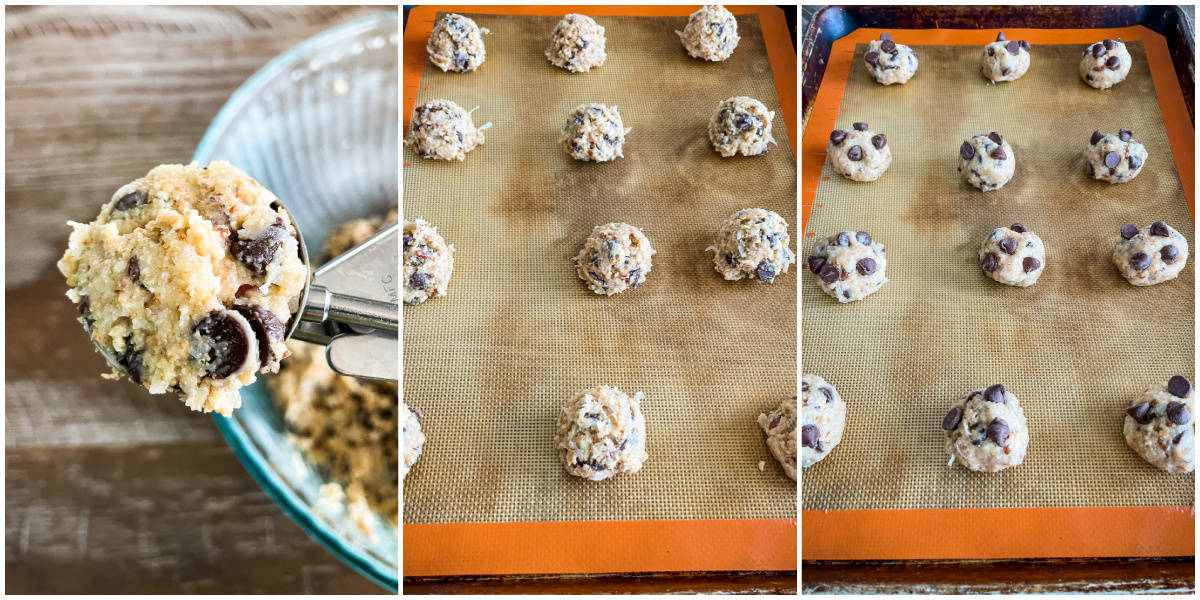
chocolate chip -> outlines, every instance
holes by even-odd
[[[1093,45],[1091,49],[1092,53],[1095,58],[1099,58],[1100,56],[1104,54],[1105,50],[1104,46],[1098,43]]]
[[[1014,254],[1017,246],[1016,239],[1009,237],[1001,240],[998,245],[1003,252],[1010,255]]]
[[[826,258],[816,255],[810,255],[807,260],[810,271],[814,274],[818,274],[826,262]]]
[[[1117,70],[1119,67],[1121,62],[1119,57],[1114,55],[1109,57],[1106,61],[1105,65],[1111,70]]]
[[[147,192],[139,190],[127,194],[119,199],[113,206],[113,211],[124,211],[129,210],[146,203],[148,200],[148,196]]]
[[[860,231],[855,234],[855,236],[858,242],[864,245],[870,245],[872,242],[872,237],[866,232]]]
[[[856,122],[852,125],[855,130],[860,131],[868,131],[869,127],[868,123],[864,122]]]
[[[1113,169],[1119,164],[1120,160],[1120,155],[1114,151],[1110,151],[1105,154],[1104,160],[1105,164],[1108,168]]]
[[[240,317],[235,311],[219,310],[210,313],[193,328],[194,335],[202,339],[201,347],[205,353],[202,358],[206,371],[206,376],[215,379],[224,379],[241,369],[250,359],[250,336],[254,335],[244,318]]]
[[[882,41],[889,41],[893,40],[892,36],[888,33],[883,31],[880,35],[879,39]]]
[[[820,434],[818,428],[814,425],[803,425],[802,428],[801,435],[802,445],[806,447],[814,448],[818,447]]]
[[[836,240],[837,245],[845,247],[850,245],[850,235],[846,232],[841,232],[836,236]]]
[[[996,384],[986,388],[983,394],[983,399],[988,402],[1004,404],[1006,400],[1006,389],[1004,385],[1000,384]]]
[[[994,55],[994,48],[989,46],[987,49],[987,53],[989,57],[993,57]]]
[[[1149,422],[1149,410],[1150,406],[1148,402],[1144,402],[1139,404],[1132,406],[1127,409],[1126,413],[1137,422],[1141,424],[1145,424]]]
[[[1127,142],[1131,140],[1132,134],[1131,130],[1125,129],[1120,129],[1118,134],[1121,141]]]
[[[1007,156],[1003,148],[998,146],[991,151],[990,156],[994,159],[999,160],[1003,160],[1007,158]]]
[[[1138,271],[1147,269],[1151,265],[1151,260],[1145,253],[1139,252],[1130,257],[1129,263],[1130,267]]]
[[[963,417],[963,410],[958,407],[954,407],[944,416],[942,423],[942,428],[947,431],[955,430],[961,422]]]
[[[859,161],[863,159],[863,151],[860,145],[853,145],[847,152],[847,158],[853,161]]]
[[[964,141],[960,148],[960,154],[961,158],[965,160],[969,160],[974,157],[975,153],[975,149],[971,143],[967,141]]]
[[[248,322],[258,342],[259,348],[259,360],[261,365],[269,365],[271,358],[270,341],[282,341],[286,332],[286,324],[268,309],[259,305],[236,305],[231,308],[242,315]]]
[[[1169,229],[1167,225],[1164,221],[1156,221],[1151,226],[1149,231],[1150,235],[1161,237],[1169,237],[1170,235]]]
[[[1022,266],[1025,273],[1030,273],[1036,271],[1041,265],[1040,261],[1036,258],[1031,256],[1029,257],[1025,257],[1022,262]]]
[[[1127,240],[1131,239],[1139,233],[1139,231],[1137,227],[1131,224],[1125,224],[1121,226],[1120,232],[1123,239]]]
[[[832,388],[826,387],[821,387],[820,390],[821,392],[826,398],[827,403],[834,403],[834,396]]]
[[[839,280],[840,278],[840,270],[838,267],[831,265],[825,265],[821,270],[819,274],[820,278],[824,283],[831,284]]]
[[[1103,139],[1104,134],[1097,130],[1091,135],[1090,142],[1093,146]]]
[[[90,296],[84,295],[81,299],[77,307],[81,315],[86,316],[90,313]]]
[[[982,270],[986,272],[993,272],[998,269],[999,265],[998,257],[992,253],[986,253],[980,262]]]
[[[856,264],[856,270],[862,275],[869,275],[876,270],[877,264],[875,260],[868,257],[859,260]]]
[[[1004,76],[1008,75],[1010,71],[1011,70],[1007,67],[1003,67],[1002,70],[1001,75]]]
[[[988,139],[998,144],[1003,144],[1003,137],[998,133],[993,131],[988,134]]]
[[[802,381],[802,391],[809,391],[810,387],[808,383]]]
[[[413,273],[413,276],[408,281],[408,285],[409,289],[418,290],[422,290],[429,285],[429,273]]]
[[[996,40],[994,41],[998,42],[1002,41],[1006,41],[1006,39],[1003,33],[1003,31],[1000,31],[997,36]]]
[[[1185,431],[1181,431],[1178,435],[1173,438],[1172,443],[1174,444],[1178,444],[1182,439],[1186,432],[1186,429]]]
[[[1166,409],[1166,414],[1171,422],[1178,425],[1183,425],[1187,423],[1191,420],[1190,412],[1185,404],[1180,402],[1170,402]]]
[[[128,275],[135,285],[142,285],[140,277],[140,263],[138,257],[135,255],[130,258],[127,268],[127,273]]]
[[[883,52],[892,53],[897,50],[896,44],[892,40],[888,39],[881,42],[880,48]]]
[[[1008,425],[1003,419],[994,418],[988,426],[986,434],[988,439],[992,440],[997,445],[1003,447],[1007,446],[1010,429]]]
[[[414,240],[413,236],[409,234],[405,233],[402,238],[403,242],[403,249],[406,250],[413,244]]]
[[[640,282],[641,274],[641,270],[638,268],[634,268],[636,269],[631,270],[628,276],[628,280],[630,287],[637,288]],[[761,264],[760,267],[761,270]]]
[[[1020,233],[1024,233],[1028,231],[1025,225],[1021,223],[1013,223],[1009,228],[1014,231]]]
[[[1181,398],[1186,398],[1191,391],[1192,385],[1189,379],[1183,376],[1176,375],[1171,377],[1168,381],[1167,388],[1170,393],[1175,396]]]
[[[831,132],[830,137],[830,141],[836,146],[840,146],[845,139],[847,134],[844,130],[836,129]]]
[[[1031,44],[1025,40],[1020,40],[1019,43],[1022,48],[1024,48],[1027,52],[1031,50]]]
[[[866,62],[874,66],[878,64],[879,52],[867,52],[864,58]]]
[[[231,251],[235,258],[240,262],[254,275],[260,277],[266,274],[267,268],[274,260],[282,246],[283,241],[289,234],[285,227],[277,223],[265,228],[258,238],[250,239],[240,239],[235,231],[231,239]]]
[[[454,55],[454,64],[457,65],[460,71],[466,71],[467,67],[470,63],[467,55],[460,52],[460,53]]]
[[[771,282],[776,277],[777,271],[776,267],[769,262],[764,260],[756,267],[756,274],[759,280],[765,282]]]
[[[738,132],[742,132],[747,131],[754,127],[754,118],[747,113],[738,112],[735,116],[733,124]]]
[[[1005,46],[1007,50],[1011,55],[1015,56],[1019,54],[1020,46],[1019,42],[1014,40],[1015,41],[1009,41]]]
[[[1110,39],[1104,39],[1102,43],[1106,50],[1111,50],[1115,48],[1117,44],[1114,40]]]
[[[1128,158],[1129,165],[1131,170],[1135,170],[1139,169],[1142,164],[1142,160],[1136,155],[1130,155]]]
[[[1160,250],[1160,254],[1164,262],[1168,264],[1173,264],[1179,257],[1179,251],[1177,247],[1173,245],[1167,245]]]
[[[871,139],[872,144],[877,150],[881,150],[887,145],[887,139],[884,133],[880,133],[875,135]]]

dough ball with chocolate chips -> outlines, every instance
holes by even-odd
[[[1130,71],[1132,59],[1126,47],[1120,37],[1115,40],[1105,39],[1090,45],[1084,48],[1079,68],[1080,75],[1086,84],[1097,89],[1107,89],[1124,81]]]
[[[691,57],[710,61],[724,61],[731,56],[738,44],[739,40],[737,21],[733,15],[721,5],[706,5],[690,15],[684,30],[674,32],[679,36],[684,47]]]
[[[437,231],[436,227],[419,218],[414,221],[403,220],[402,248],[404,263],[404,302],[411,305],[418,305],[433,297],[446,295],[454,264],[453,256],[454,246],[446,243],[444,239]]]
[[[1111,183],[1123,183],[1131,180],[1139,174],[1148,157],[1148,153],[1143,145],[1132,137],[1132,131],[1121,128],[1117,134],[1103,134],[1099,130],[1092,133],[1088,146],[1083,153],[1086,170],[1093,178]]]
[[[639,471],[648,457],[646,450],[646,422],[639,405],[644,396],[640,391],[631,398],[614,386],[600,386],[578,394],[566,403],[559,414],[555,446],[565,469],[569,474],[593,481],[600,481],[621,473],[633,473]]]
[[[867,232],[843,231],[833,236],[820,240],[807,258],[807,264],[818,285],[824,292],[843,303],[860,300],[880,289],[888,280],[885,274],[887,261],[884,245],[873,240]]]
[[[1189,473],[1194,471],[1195,403],[1195,393],[1192,383],[1187,377],[1177,375],[1151,387],[1130,402],[1125,412],[1123,432],[1128,446],[1150,464],[1169,473]]]
[[[775,112],[768,110],[764,104],[753,98],[738,95],[722,101],[710,121],[708,128],[709,137],[714,149],[724,157],[731,157],[740,153],[744,156],[754,156],[768,153],[771,144],[776,143],[772,134],[772,123]]]
[[[431,101],[415,109],[406,143],[412,147],[423,158],[442,160],[465,160],[466,154],[484,143],[484,135],[474,124],[469,111],[452,101],[440,99]]]
[[[611,108],[599,103],[591,103],[578,106],[567,120],[560,136],[560,145],[574,159],[584,161],[606,162],[623,157],[623,146],[626,134],[631,130],[624,127],[621,117],[615,105]]]
[[[1157,221],[1146,228],[1139,229],[1131,224],[1122,225],[1120,232],[1121,238],[1117,243],[1111,260],[1130,284],[1137,286],[1149,286],[1176,278],[1186,265],[1188,256],[1188,243],[1182,234],[1162,221]]]
[[[757,421],[766,436],[766,444],[787,475],[794,480],[796,479],[797,459],[797,449],[796,428],[797,422],[796,407],[797,396],[792,396],[782,402],[779,408],[767,414],[760,414]]]
[[[432,63],[444,71],[469,72],[478,68],[486,60],[486,52],[482,37],[482,33],[491,33],[486,29],[481,29],[472,19],[456,14],[448,14],[441,17],[434,26],[426,45],[427,54]]]
[[[1039,237],[1030,231],[1022,223],[1015,223],[1010,226],[997,228],[982,242],[978,255],[982,272],[991,279],[1006,285],[1021,287],[1029,287],[1036,283],[1045,268],[1046,261],[1044,245]]]
[[[776,277],[786,272],[795,261],[795,256],[789,248],[790,241],[787,222],[775,212],[757,208],[747,208],[734,213],[721,224],[715,244],[706,248],[706,252],[713,251],[715,268],[726,280],[756,279],[761,282],[772,283]]]
[[[573,72],[588,72],[591,68],[602,66],[606,59],[606,47],[605,29],[589,17],[581,14],[567,14],[558,23],[553,33],[551,45],[545,51],[547,59],[555,66]]]
[[[806,468],[824,459],[840,443],[846,423],[847,407],[834,387],[817,374],[806,374],[802,376],[801,397],[802,402],[801,427],[802,467]],[[794,476],[794,465],[790,475]]]
[[[652,267],[652,256],[656,253],[647,238],[639,228],[625,223],[608,223],[594,228],[578,254],[572,260],[580,277],[594,293],[609,296],[637,287],[648,277]]]
[[[985,134],[979,134],[962,143],[959,150],[959,171],[969,184],[985,192],[999,189],[1011,180],[1015,172],[1015,155],[1012,148],[1002,135],[996,132]]]
[[[870,41],[864,55],[864,62],[875,81],[883,85],[904,84],[915,74],[918,68],[918,58],[916,53],[908,46],[896,43],[888,33],[882,33],[879,40]]]
[[[958,399],[943,419],[942,427],[946,435],[946,450],[950,456],[949,466],[957,460],[965,467],[973,471],[994,472],[1021,464],[1025,458],[1029,441],[1029,432],[1024,414],[1015,395],[1007,391],[1005,386],[997,384],[981,389],[977,389]]]
[[[403,417],[402,426],[402,441],[403,445],[401,451],[402,459],[400,475],[402,481],[423,453],[423,445],[426,440],[422,427],[424,415],[419,409],[413,408],[401,401],[400,406],[400,413]]]
[[[872,132],[866,122],[855,122],[850,130],[835,129],[831,133],[826,152],[834,171],[854,181],[868,182],[878,179],[889,168],[892,158],[891,150],[885,134]]]
[[[1014,81],[1024,75],[1029,68],[1031,60],[1030,45],[1026,40],[1007,40],[1001,31],[994,42],[985,45],[980,60],[980,73],[991,82]]]

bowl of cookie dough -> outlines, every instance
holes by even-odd
[[[293,215],[315,266],[330,235],[348,221],[373,217],[376,223],[398,204],[398,18],[394,10],[348,22],[309,39],[266,64],[232,95],[209,126],[192,159],[204,165],[214,160],[229,160],[272,191]],[[363,487],[388,489],[389,482],[339,481],[332,463],[356,458],[336,455],[360,444],[362,440],[341,444],[327,440],[323,456],[313,451],[304,427],[296,427],[295,412],[316,410],[323,402],[298,405],[279,391],[297,387],[271,385],[271,378],[281,375],[264,377],[242,391],[242,406],[230,417],[214,417],[220,430],[242,463],[268,493],[302,528],[344,562],[387,589],[398,589],[398,546],[397,515],[382,516],[378,502],[350,501]],[[299,415],[308,424],[337,422],[319,414]],[[388,408],[376,405],[386,428]],[[392,393],[391,424],[395,423],[395,397]],[[395,513],[396,500],[392,498],[389,512]],[[324,357],[319,347],[312,355]]]

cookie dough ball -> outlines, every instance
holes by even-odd
[[[882,33],[879,40],[872,40],[868,45],[864,58],[865,65],[875,80],[882,85],[904,84],[915,74],[918,68],[918,56],[912,49],[905,45],[895,43],[890,34]]]
[[[813,274],[819,287],[826,293],[843,303],[860,300],[880,289],[888,280],[885,275],[886,257],[884,245],[874,241],[867,232],[844,231],[819,241],[807,260],[808,267]]]
[[[724,61],[731,56],[739,41],[737,21],[730,11],[719,5],[707,5],[691,14],[683,32],[676,31],[689,55],[695,58],[711,61]]]
[[[602,162],[614,160],[623,156],[623,147],[625,136],[630,130],[624,127],[621,117],[615,105],[610,108],[600,103],[591,103],[578,106],[567,120],[560,137],[560,145],[575,160]]]
[[[308,277],[308,269],[301,260],[293,221],[271,192],[231,164],[217,161],[208,165],[159,165],[144,177],[119,188],[92,223],[73,223],[68,248],[58,264],[70,287],[67,296],[76,303],[93,341],[122,366],[114,375],[124,375],[156,394],[177,391],[190,409],[229,415],[240,406],[239,388],[254,382],[256,373],[275,372],[288,353],[283,339]]]
[[[594,228],[578,254],[572,260],[579,276],[594,293],[610,296],[638,286],[646,279],[652,267],[652,255],[656,253],[649,241],[639,228],[625,223],[608,223]]]
[[[1002,385],[997,384],[984,389],[977,389],[958,399],[943,419],[942,426],[946,433],[946,450],[951,457],[948,465],[952,465],[956,459],[964,466],[973,471],[994,472],[1021,464],[1024,460],[1029,442],[1029,433],[1025,417],[1016,397]]]
[[[866,122],[855,122],[851,131],[836,129],[832,131],[827,149],[827,155],[835,172],[855,181],[869,182],[878,179],[889,167],[893,157],[885,134],[872,132]]]
[[[437,233],[436,227],[419,218],[414,221],[404,220],[403,222],[404,298],[405,304],[418,305],[431,298],[447,295],[447,287],[453,271],[453,258],[454,246],[447,244],[441,235]]]
[[[411,122],[409,135],[406,141],[421,157],[442,160],[465,160],[466,154],[484,143],[484,135],[474,124],[469,112],[451,100],[435,100],[416,108]]]
[[[551,46],[545,50],[546,57],[554,65],[572,72],[586,72],[592,68],[602,66],[606,59],[605,45],[606,46],[605,30],[590,17],[580,14],[567,14],[558,23],[553,33]]]
[[[560,411],[555,445],[566,471],[572,475],[594,481],[601,481],[619,473],[636,473],[648,458],[646,450],[646,424],[639,405],[644,396],[640,391],[631,398],[617,388],[610,386],[600,386],[577,394]]]
[[[1001,188],[1012,178],[1015,172],[1015,155],[1012,148],[1004,138],[995,131],[988,134],[975,135],[960,146],[960,158],[958,170],[969,184],[985,192]]]
[[[1188,254],[1187,240],[1177,231],[1162,221],[1157,221],[1148,227],[1140,229],[1131,224],[1126,224],[1121,227],[1121,240],[1117,241],[1112,260],[1122,274],[1133,286],[1148,286],[1164,282],[1176,278],[1186,265]]]
[[[796,427],[797,422],[796,405],[797,397],[793,396],[782,402],[779,408],[767,414],[760,414],[757,421],[766,436],[766,444],[787,475],[794,480],[796,479],[797,459],[797,450]]]
[[[481,29],[472,19],[456,14],[447,14],[439,19],[431,32],[426,48],[430,61],[444,71],[469,72],[478,68],[484,61],[487,56],[482,38],[482,33],[491,33],[486,29]]]
[[[744,156],[754,156],[767,153],[771,144],[776,143],[772,134],[772,122],[775,112],[767,110],[766,106],[757,100],[742,95],[722,101],[710,121],[708,129],[710,139],[716,151],[724,157],[731,157],[740,153]]]
[[[1192,384],[1187,377],[1176,375],[1168,380],[1153,386],[1129,403],[1124,420],[1124,436],[1128,446],[1153,466],[1169,473],[1191,473],[1195,468],[1194,452],[1195,422],[1193,418],[1195,406],[1195,392]]]
[[[984,77],[993,82],[1014,81],[1024,75],[1029,68],[1031,59],[1030,44],[1024,40],[1007,40],[1000,31],[995,42],[986,45],[980,59],[980,71]]]
[[[716,270],[727,280],[734,281],[746,278],[755,278],[762,282],[772,283],[777,276],[788,271],[790,265],[795,262],[795,257],[789,248],[790,241],[787,222],[775,212],[756,208],[747,208],[734,213],[721,224],[715,244],[705,250],[715,252],[714,261]]]
[[[1092,134],[1089,145],[1084,152],[1084,158],[1087,171],[1093,178],[1111,183],[1123,183],[1131,180],[1139,174],[1149,154],[1143,145],[1132,138],[1132,131],[1121,128],[1117,134],[1106,134],[1096,131]]]
[[[802,378],[802,425],[801,430],[802,466],[806,468],[822,460],[840,443],[846,422],[847,408],[835,388],[818,375],[805,373]],[[794,479],[794,467],[791,473]]]
[[[400,411],[404,418],[402,426],[403,431],[402,462],[400,475],[403,480],[421,455],[426,437],[422,430],[423,414],[419,409],[413,408],[401,401]]]
[[[1046,263],[1044,246],[1040,238],[1020,223],[1015,223],[1008,227],[1001,227],[994,230],[982,243],[978,254],[981,268],[985,275],[1002,284],[1020,287],[1029,287],[1036,283],[1043,271]]]
[[[1084,49],[1079,68],[1080,77],[1090,86],[1097,89],[1107,89],[1125,80],[1131,67],[1132,59],[1125,45],[1119,37],[1115,40],[1106,39],[1091,45]]]

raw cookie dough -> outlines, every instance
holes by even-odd
[[[883,244],[874,241],[867,232],[844,231],[819,241],[807,260],[808,267],[813,274],[819,287],[826,293],[843,303],[860,300],[880,289],[888,280],[885,275],[886,265],[886,251]]]
[[[1182,234],[1162,221],[1157,221],[1148,227],[1140,229],[1131,224],[1126,224],[1121,227],[1121,239],[1117,243],[1113,254],[1112,261],[1131,284],[1137,286],[1148,286],[1164,282],[1176,278],[1185,266],[1188,258],[1188,243]]]
[[[790,241],[787,222],[775,212],[756,208],[747,208],[736,212],[722,223],[718,232],[716,243],[706,248],[706,252],[713,251],[715,268],[726,280],[734,281],[746,278],[756,278],[762,282],[772,283],[777,276],[788,271],[790,265],[795,262],[795,257],[789,248]]]
[[[1014,81],[1024,75],[1029,68],[1031,59],[1030,44],[1024,40],[1006,40],[1004,34],[1000,31],[995,42],[985,45],[980,61],[980,71],[983,76],[993,82]]]
[[[827,154],[834,171],[854,181],[869,182],[878,179],[889,167],[893,157],[885,134],[872,132],[866,122],[856,122],[850,131],[838,129],[833,130],[830,135],[830,141],[827,147]]]
[[[951,457],[948,465],[953,465],[956,459],[964,466],[972,471],[993,472],[1021,464],[1025,458],[1029,441],[1029,433],[1025,417],[1016,397],[999,384],[983,389],[977,389],[958,399],[943,419],[942,428],[946,433],[946,450]]]
[[[1154,467],[1170,473],[1191,473],[1195,468],[1194,451],[1195,425],[1194,417],[1195,393],[1191,382],[1187,377],[1177,375],[1148,389],[1129,403],[1124,420],[1124,436],[1128,446]]]
[[[802,378],[802,422],[801,433],[802,455],[802,467],[806,468],[822,460],[840,443],[846,422],[847,408],[834,387],[816,374],[805,374]],[[791,473],[794,479],[794,467]]]
[[[768,414],[760,414],[757,421],[766,436],[766,444],[788,476],[795,481],[797,468],[796,407],[797,396],[793,396],[783,401],[778,409]]]
[[[398,385],[394,382],[366,380],[339,375],[329,367],[324,347],[294,340],[287,343],[293,354],[283,365],[278,375],[267,379],[272,398],[282,411],[288,437],[331,481],[328,485],[332,498],[345,502],[350,516],[364,533],[372,535],[372,510],[394,525],[398,522],[397,431]],[[345,223],[334,232],[326,243],[320,262],[324,263],[370,237],[398,218],[394,211],[386,218],[359,219]],[[409,466],[409,433],[406,419],[404,474]],[[407,405],[402,405],[403,415],[409,418]]]
[[[426,48],[430,61],[444,71],[469,72],[478,68],[484,61],[487,56],[482,38],[482,33],[491,33],[486,29],[481,29],[472,19],[456,14],[447,14],[440,18],[435,25],[428,40]]]
[[[424,414],[418,409],[410,407],[405,403],[401,402],[401,414],[405,415],[403,425],[403,442],[401,471],[400,478],[403,480],[422,454],[423,446],[426,439],[421,427],[423,422]]]
[[[918,68],[918,56],[909,46],[895,43],[890,34],[882,33],[879,40],[873,40],[869,42],[864,57],[865,66],[877,82],[884,85],[899,84],[904,84],[915,74]]]
[[[177,392],[190,409],[227,415],[240,406],[239,388],[254,382],[257,373],[275,372],[288,353],[283,338],[308,277],[291,219],[272,193],[230,163],[217,161],[204,168],[198,165],[159,165],[144,177],[121,187],[90,224],[69,223],[73,230],[58,266],[71,288],[66,295],[77,305],[94,341],[117,357],[127,377],[155,394]],[[122,374],[114,368],[114,379]]]
[[[1093,178],[1111,183],[1123,183],[1131,180],[1139,174],[1149,154],[1143,145],[1132,137],[1132,131],[1121,128],[1117,134],[1104,134],[1095,130],[1091,137],[1089,145],[1084,152],[1084,158],[1087,171]]]
[[[717,105],[717,111],[708,123],[708,139],[712,142],[713,148],[723,156],[756,156],[767,153],[776,140],[771,134],[771,122],[775,117],[775,113],[768,110],[765,104],[747,96],[735,96]]]
[[[960,157],[958,170],[969,184],[985,192],[1001,188],[1012,178],[1015,172],[1015,155],[1009,143],[997,131],[986,134],[975,135],[970,140],[964,141],[960,148]]]
[[[565,152],[577,160],[601,162],[610,161],[623,156],[623,147],[625,136],[630,130],[624,127],[621,117],[615,105],[610,108],[600,103],[591,103],[578,106],[567,120],[560,137],[560,143]]]
[[[1020,287],[1029,287],[1036,283],[1043,271],[1046,263],[1044,246],[1040,238],[1020,223],[1015,223],[1008,227],[1001,227],[994,230],[982,243],[978,253],[981,269],[986,276],[1002,284]]]
[[[447,287],[452,274],[454,246],[447,244],[441,235],[437,233],[436,227],[419,218],[414,221],[404,220],[403,225],[404,290],[404,302],[413,305],[421,304],[430,298],[447,295]]]
[[[608,223],[594,228],[578,254],[571,260],[576,266],[577,274],[594,293],[610,296],[638,286],[645,281],[652,267],[652,255],[656,253],[649,241],[639,228],[625,223]]]
[[[606,46],[605,30],[590,17],[580,14],[567,14],[558,23],[553,33],[551,46],[545,50],[546,57],[554,65],[572,72],[586,72],[592,68],[602,66],[606,59],[605,45]]]
[[[559,415],[555,447],[567,472],[578,477],[594,481],[601,481],[619,473],[636,473],[648,458],[645,447],[646,423],[639,405],[644,396],[640,391],[631,398],[617,388],[610,386],[600,386],[580,393],[566,403]]]
[[[690,15],[688,22],[683,32],[676,31],[689,55],[693,57],[710,61],[724,61],[731,56],[739,41],[737,22],[734,16],[721,5],[706,5]]]
[[[1090,86],[1099,89],[1107,89],[1125,80],[1130,70],[1132,59],[1126,47],[1120,37],[1115,40],[1105,39],[1088,46],[1084,49],[1079,68],[1080,77]]]
[[[484,142],[484,135],[475,126],[468,111],[451,100],[434,100],[415,109],[406,143],[414,147],[415,151],[422,157],[443,160],[465,160],[466,154]]]

